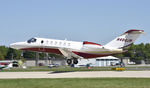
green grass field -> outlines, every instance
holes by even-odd
[[[8,69],[4,69],[0,72],[24,72],[37,71],[111,71],[111,68],[105,67],[94,67],[91,69],[89,69],[85,67],[76,68],[70,67],[59,67],[49,68],[45,66],[41,66],[43,67],[28,67],[27,69],[17,68]]]
[[[75,78],[77,79],[73,78],[75,79],[0,79],[0,88],[150,88],[150,79],[148,78],[89,78],[81,79]]]
[[[42,66],[40,67],[29,67],[26,69],[19,68],[5,69],[0,71],[1,72],[23,72],[38,71],[112,71],[112,68],[111,70],[112,67],[93,67],[90,69],[89,69],[85,67],[75,68],[67,66],[58,67],[50,68],[46,67],[48,66]],[[142,66],[138,67],[125,67],[126,69],[126,71],[137,71],[150,70],[150,66],[146,67]]]

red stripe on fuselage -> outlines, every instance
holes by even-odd
[[[101,57],[113,55],[114,54],[102,54],[100,55],[96,54],[92,54],[79,52],[72,51],[73,53],[84,58],[92,58]]]
[[[53,53],[62,55],[62,54],[59,50],[59,49],[46,48],[22,48],[24,49],[20,49],[23,50],[31,51],[42,52]]]

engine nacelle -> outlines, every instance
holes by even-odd
[[[91,42],[84,41],[83,43],[83,47],[84,49],[97,48],[103,48],[103,46],[99,44]]]

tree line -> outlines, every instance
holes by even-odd
[[[139,60],[139,64],[141,60],[143,60],[148,63],[150,63],[150,44],[148,43],[144,44],[143,43],[139,44],[136,44],[138,45],[132,44],[127,50],[129,51],[122,54],[115,55],[116,57],[121,58],[125,57],[129,57],[131,61],[138,62]],[[25,51],[23,52],[19,50],[17,50],[4,46],[0,46],[0,60],[4,60],[8,59],[6,60],[14,59],[18,59],[22,58],[22,54],[23,54],[23,58],[36,58],[36,53],[34,52]],[[58,58],[56,57],[61,57],[61,56],[54,54],[49,54],[49,57],[54,57]],[[44,53],[40,53],[39,56],[39,58],[43,58],[47,55]]]
[[[141,64],[141,60],[145,61],[146,64],[150,64],[150,44],[148,43],[145,44],[142,43],[140,44],[135,45],[133,44],[127,49],[127,53],[126,51],[125,53],[116,55],[116,57],[122,58],[125,57],[129,57],[131,61],[138,63],[136,64]]]

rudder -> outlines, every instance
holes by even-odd
[[[140,35],[144,33],[144,30],[138,30],[132,29],[130,30],[129,30],[120,36],[116,38],[104,46],[105,48],[116,49],[121,49],[126,47],[132,44],[133,42],[134,44],[134,42]]]

